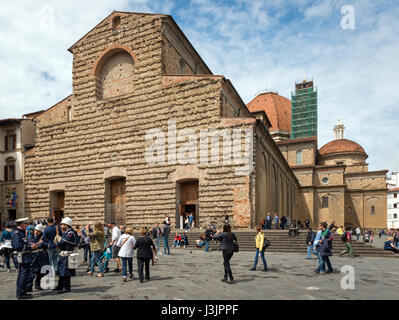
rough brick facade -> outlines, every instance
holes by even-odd
[[[186,206],[195,206],[200,227],[211,222],[221,223],[225,214],[232,216],[234,227],[252,228],[270,211],[295,217],[299,214],[299,183],[269,133],[267,122],[257,119],[250,113],[230,82],[223,77],[213,75],[170,16],[114,12],[70,48],[73,55],[73,94],[36,118],[36,144],[34,149],[25,156],[26,212],[32,217],[46,217],[55,207],[63,206],[63,214],[72,218],[75,224],[108,220],[108,204],[125,204],[126,224],[136,228],[162,221],[166,215],[170,215],[173,225],[179,225],[180,212],[183,202],[182,193],[186,182],[198,181],[198,198]],[[145,155],[148,145],[146,138],[148,131],[155,128],[167,133],[170,121],[175,121],[177,130],[192,129],[198,134],[201,129],[253,129],[253,170],[245,175],[236,175],[240,165],[221,163],[185,163],[149,164]],[[125,193],[115,196],[114,181],[125,185]],[[186,141],[177,140],[175,144],[168,144],[166,155],[170,149],[185,146]],[[61,194],[65,195],[61,202],[56,199]],[[243,136],[241,143],[243,150],[245,141]],[[223,158],[223,152],[219,149],[219,157]]]

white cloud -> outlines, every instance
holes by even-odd
[[[289,98],[296,80],[301,80],[304,76],[313,77],[318,88],[319,106],[319,147],[333,138],[332,129],[339,117],[346,126],[346,137],[360,143],[369,155],[370,169],[399,169],[399,134],[397,130],[399,92],[396,87],[399,82],[399,64],[398,60],[399,8],[389,1],[355,0],[350,3],[355,8],[356,30],[342,30],[340,26],[340,8],[348,3],[344,0],[301,1],[224,1],[192,0],[191,2],[109,0],[71,1],[20,0],[2,3],[0,26],[2,39],[0,51],[0,66],[3,76],[0,80],[0,118],[18,117],[25,113],[47,108],[71,93],[72,55],[66,50],[76,41],[114,10],[145,12],[171,13],[183,31],[214,73],[224,75],[231,80],[245,102],[249,102],[257,92],[265,88],[272,88]],[[55,18],[50,16],[54,7]]]

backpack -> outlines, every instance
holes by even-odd
[[[270,246],[270,240],[269,240],[265,238],[263,244],[263,246],[262,251],[266,250],[266,248]]]
[[[341,236],[341,238],[342,242],[346,242],[347,240],[347,234],[345,231]]]

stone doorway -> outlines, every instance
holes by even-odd
[[[16,219],[16,210],[14,209],[10,209],[12,210],[8,210],[8,220],[15,221]]]
[[[178,182],[176,187],[177,193],[176,227],[183,229],[186,215],[187,214],[193,213],[194,218],[193,225],[198,228],[199,224],[199,208],[198,204],[199,190],[199,182],[196,178],[195,180],[182,181]]]
[[[52,214],[54,218],[54,223],[59,224],[60,223],[64,216],[65,196],[65,192],[63,191],[54,191],[50,193],[50,211]]]
[[[106,183],[106,195],[105,222],[108,223],[115,222],[119,226],[121,225],[126,226],[126,178],[119,178],[121,179],[107,180]]]

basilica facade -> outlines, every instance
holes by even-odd
[[[368,173],[365,150],[352,141],[339,138],[318,149],[316,136],[291,140],[291,121],[290,100],[273,93],[264,93],[246,106],[230,81],[223,76],[213,74],[170,15],[124,12],[114,11],[68,49],[73,55],[72,79],[73,89],[70,95],[34,118],[35,130],[35,146],[24,154],[25,212],[32,218],[43,218],[53,214],[58,221],[64,216],[69,216],[79,225],[97,221],[108,222],[113,221],[138,228],[160,222],[168,215],[174,227],[182,227],[185,215],[193,212],[196,225],[202,227],[210,223],[222,224],[225,214],[229,215],[235,228],[252,229],[263,220],[267,212],[276,213],[302,220],[309,218],[313,225],[325,220],[377,228],[386,221],[386,189],[384,194],[385,171]],[[223,147],[211,148],[212,142],[220,142]]]

